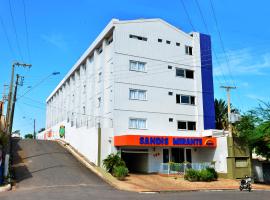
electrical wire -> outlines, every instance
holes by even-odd
[[[24,61],[22,53],[19,42],[17,31],[15,24],[14,18],[12,10],[11,1],[9,0],[9,8],[12,24],[12,26],[15,34],[17,47],[18,49],[21,60]]]
[[[24,21],[25,25],[26,39],[27,49],[29,62],[31,63],[31,57],[29,45],[29,34],[27,20],[26,15],[26,11],[25,0],[22,0],[23,5]]]

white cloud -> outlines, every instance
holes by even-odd
[[[43,40],[56,47],[63,50],[67,50],[68,48],[67,42],[64,40],[64,36],[61,34],[45,34],[41,35],[41,37]]]
[[[241,50],[228,51],[228,58],[230,66],[230,70],[229,71],[228,66],[226,61],[226,57],[223,55],[218,55],[218,60],[214,65],[214,76],[227,76],[231,73],[233,77],[237,76],[250,75],[269,75],[266,70],[266,69],[270,69],[270,53],[266,53],[259,55],[255,55],[252,51],[251,49],[239,49]]]

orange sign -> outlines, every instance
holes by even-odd
[[[114,136],[114,146],[160,146],[181,147],[216,147],[216,138],[210,137],[187,137],[167,136],[158,136],[138,135],[124,135],[120,136]]]

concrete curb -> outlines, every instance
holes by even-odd
[[[69,151],[75,158],[94,173],[101,178],[110,185],[119,190],[129,191],[132,192],[136,192],[133,190],[121,187],[117,182],[118,180],[109,173],[107,172],[103,169],[97,166],[86,158],[75,149],[68,143],[62,140],[58,139],[56,141],[63,147]]]
[[[8,185],[0,186],[0,192],[3,192],[10,191],[12,187],[11,188],[11,184],[6,184]]]

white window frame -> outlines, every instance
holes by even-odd
[[[148,119],[144,118],[130,117],[128,123],[129,130],[130,129],[145,130],[147,130],[147,120]],[[144,120],[145,122],[145,127],[143,128],[135,127],[131,127],[131,122],[130,124],[131,120]],[[137,122],[136,123],[137,125]]]
[[[146,73],[146,62],[131,60],[129,60],[129,69],[130,71],[141,72]],[[144,66],[144,70],[139,70],[139,64],[143,64]],[[136,69],[131,68],[131,63],[136,64]]]
[[[143,101],[147,101],[147,90],[139,89],[130,88],[129,91],[129,100],[136,100]],[[144,99],[140,99],[139,92],[145,92],[145,98]],[[137,98],[135,95],[135,98],[132,98],[131,95],[131,91],[133,91],[137,92]]]
[[[175,94],[180,96],[180,103],[175,102],[177,103],[176,104],[188,105],[195,106],[196,104],[196,96],[191,95],[179,94]],[[189,103],[183,103],[182,100],[182,96],[188,96],[189,98]],[[191,104],[191,97],[194,97],[194,104]]]

